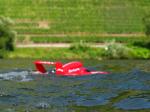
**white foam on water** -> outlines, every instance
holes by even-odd
[[[21,82],[24,82],[34,80],[29,76],[29,72],[27,71],[12,71],[10,72],[4,73],[0,73],[0,80],[13,80]]]

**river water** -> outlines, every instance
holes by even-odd
[[[82,60],[85,66],[90,66],[89,69],[100,70],[105,70],[111,73],[107,75],[97,75],[78,77],[58,77],[54,75],[50,74],[47,76],[34,75],[30,72],[34,69],[33,60],[29,59],[4,59],[0,61],[0,112],[127,112],[131,111],[140,112],[146,112],[150,111],[150,60],[107,60],[103,61],[93,60]],[[69,62],[69,60],[64,60],[61,62]]]

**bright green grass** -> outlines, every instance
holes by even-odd
[[[80,32],[101,33],[130,33],[143,32],[143,27],[142,18],[146,15],[144,14],[149,14],[150,10],[150,4],[149,0],[0,0],[0,15],[4,16],[8,16],[15,20],[18,25],[17,20],[20,19],[27,19],[31,21],[29,22],[35,21],[48,20],[50,23],[50,29],[51,29],[49,33],[54,32],[58,33],[61,32]],[[26,26],[25,24],[21,23],[20,22],[20,26]],[[27,28],[31,29],[34,27],[29,28],[30,26],[29,24]],[[19,29],[18,32],[22,33],[21,28],[19,32]],[[32,32],[37,34],[37,31]]]
[[[16,27],[13,29],[20,27],[28,28],[29,27],[38,27],[38,24],[34,22],[16,22],[14,27]]]
[[[45,59],[43,58],[50,59],[83,59],[119,59],[114,57],[111,55],[113,54],[107,55],[106,56],[107,52],[105,49],[101,48],[92,48],[87,46],[87,48],[85,49],[80,49],[81,45],[79,48],[74,47],[73,49],[71,48],[16,48],[13,52],[9,52],[6,58],[28,58]],[[124,57],[123,58],[124,59],[149,59],[150,57],[150,50],[146,49],[147,48],[134,47],[130,46],[131,51],[132,50],[129,54]],[[120,57],[118,58],[122,58],[122,57]]]
[[[11,52],[8,54],[8,58],[34,58],[38,59],[36,58],[43,59],[41,58],[54,59],[92,59],[90,58],[95,59],[100,59],[103,53],[103,51],[104,50],[95,48],[91,49],[88,49],[88,50],[84,52],[80,51],[76,50],[78,51],[73,51],[67,48],[16,48],[15,51]]]
[[[30,38],[31,41],[35,43],[59,43],[63,42],[65,43],[80,42],[81,40],[85,42],[93,43],[97,43],[110,42],[115,40],[116,42],[127,43],[131,43],[140,41],[141,42],[147,42],[149,39],[146,37],[105,37],[89,36],[73,36],[57,37],[34,37],[34,36]]]
[[[19,28],[15,29],[18,33],[19,34],[27,35],[30,34],[51,34],[56,32],[52,31],[49,29],[35,28],[27,27],[29,28],[27,28],[23,29],[25,28],[21,28],[17,29]]]

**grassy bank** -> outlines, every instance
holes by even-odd
[[[92,36],[73,36],[57,37],[33,37],[35,36],[28,38],[29,43],[30,42],[37,43],[67,43],[80,42],[81,40],[85,42],[95,43],[99,43],[110,42],[110,41],[115,40],[116,42],[127,43],[139,42],[138,41],[144,42],[150,39],[147,37],[131,37],[125,36],[127,37],[108,37]],[[18,38],[18,41],[22,42],[20,43],[26,42],[27,39],[22,37]]]
[[[94,48],[90,49],[85,52],[77,51],[73,51],[67,48],[17,48],[14,52],[10,52],[8,55],[8,58],[38,58],[42,59],[40,58],[55,59],[85,59],[83,58],[87,59],[94,58],[94,59],[99,58],[101,58],[102,53],[103,55],[103,51],[102,49],[98,49]]]
[[[73,46],[69,48],[16,48],[15,51],[11,52],[8,53],[7,58],[32,58],[41,59],[45,58],[50,59],[100,59],[98,60],[105,59],[149,59],[150,57],[150,50],[146,49],[147,48],[137,47],[132,46],[128,47],[119,45],[116,45],[118,46],[111,44],[105,48],[92,48],[88,46]]]

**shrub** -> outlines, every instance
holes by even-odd
[[[89,45],[81,40],[81,41],[77,43],[73,43],[70,47],[69,49],[75,52],[82,51],[84,52],[90,49],[91,48],[90,45]]]
[[[150,42],[147,40],[143,41],[138,41],[133,43],[132,45],[135,46],[139,47],[146,48],[150,49]]]
[[[133,49],[131,53],[132,57],[138,59],[149,59],[150,57],[150,51],[148,49],[144,48],[136,47],[131,48]]]
[[[0,56],[1,58],[5,55],[6,51],[10,51],[14,50],[14,44],[13,46],[15,36],[15,32],[13,31],[11,27],[13,23],[9,18],[1,17],[0,18],[0,53],[1,51]]]
[[[103,54],[109,58],[113,58],[117,59],[124,58],[130,58],[130,55],[131,49],[124,45],[119,43],[117,43],[114,41],[110,43],[106,46],[105,50],[105,54]]]

